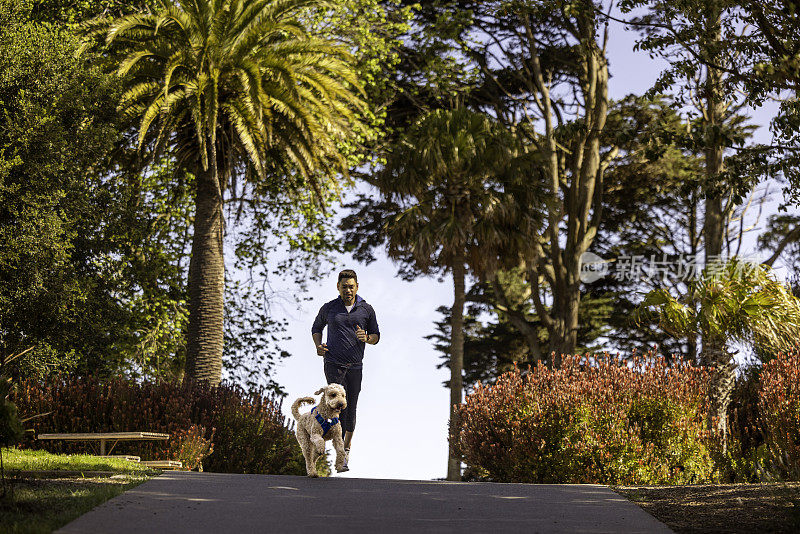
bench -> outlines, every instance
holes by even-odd
[[[131,455],[107,455],[103,456],[99,456],[97,457],[104,458],[112,458],[121,459],[129,461],[136,463],[138,463],[142,460],[139,456]]]
[[[154,461],[141,461],[140,464],[149,467],[157,469],[178,469],[182,468],[182,461],[166,460],[156,460]]]

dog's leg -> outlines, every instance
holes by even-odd
[[[318,477],[316,470],[313,451],[313,447],[307,430],[305,427],[298,425],[296,432],[297,439],[303,453],[306,464],[307,474],[310,477]]]
[[[318,456],[312,443],[309,441],[304,455],[306,458],[307,464],[306,464],[308,476],[314,478],[319,477],[316,467]]]
[[[308,456],[310,459],[311,465],[311,469],[313,469],[314,474],[310,476],[317,477],[318,475],[316,468],[320,455],[314,441],[315,436],[312,431],[309,439],[308,448]]]
[[[339,428],[336,429],[332,441],[336,454],[335,467],[337,472],[341,471],[344,464],[345,458],[344,442],[343,441],[342,434],[341,425],[338,425]]]
[[[325,455],[325,442],[322,436],[316,432],[312,432],[310,439],[315,449],[316,455]]]
[[[312,459],[312,463],[316,469],[318,457],[325,455],[325,442],[321,435],[321,432],[317,432],[317,428],[312,428],[310,435],[310,439],[309,448],[311,452]]]

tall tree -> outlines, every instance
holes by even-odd
[[[554,364],[559,365],[561,354],[574,352],[577,342],[580,295],[580,259],[593,243],[601,220],[605,170],[617,154],[617,148],[602,150],[600,140],[604,131],[609,108],[608,89],[607,30],[592,1],[580,0],[549,2],[534,0],[516,1],[499,0],[486,2],[453,1],[454,9],[470,9],[473,16],[459,36],[462,52],[481,72],[483,82],[480,92],[483,108],[489,110],[527,142],[527,150],[538,159],[540,168],[529,177],[529,187],[546,192],[547,223],[542,231],[528,236],[529,251],[524,257],[527,275],[533,286],[531,293],[537,315],[548,331],[550,352],[555,354]]]
[[[696,142],[697,131],[703,128],[703,119],[681,117],[672,99],[651,99],[629,97],[617,106],[609,119],[612,131],[629,139],[620,143],[620,156],[607,173],[606,216],[592,250],[596,255],[617,261],[610,264],[612,274],[590,284],[591,291],[613,291],[616,295],[616,309],[612,319],[615,329],[608,337],[616,347],[628,351],[659,343],[662,355],[682,354],[692,361],[697,359],[698,340],[691,336],[676,343],[655,325],[631,324],[630,314],[641,299],[641,294],[657,287],[667,288],[676,297],[685,293],[702,267],[704,252],[703,214],[705,173],[705,149]],[[753,190],[741,205],[728,200],[724,211],[722,251],[728,255],[737,255],[742,248],[743,236],[758,226],[761,208],[766,199],[766,190]],[[747,139],[754,128],[740,115],[727,118],[727,129],[740,139]]]
[[[734,75],[741,55],[734,44],[741,43],[748,27],[742,24],[734,0],[622,0],[621,5],[627,10],[636,7],[649,7],[648,14],[631,22],[642,29],[645,37],[637,44],[641,48],[660,55],[669,61],[669,66],[660,76],[651,92],[659,93],[671,88],[698,125],[691,133],[695,146],[704,152],[704,178],[700,185],[704,203],[702,237],[706,265],[712,265],[719,260],[724,249],[728,228],[726,221],[742,200],[764,176],[761,166],[749,164],[765,147],[752,147],[742,150],[746,138],[740,127],[740,111],[746,101],[735,94],[741,79]],[[711,369],[714,388],[712,399],[728,399],[726,389],[735,379],[735,365],[729,352],[717,349],[720,342],[710,329],[696,329],[696,333],[702,337],[701,362]],[[701,306],[700,299],[691,296],[698,286],[690,283],[686,299],[694,306]],[[737,155],[731,155],[733,148],[739,148]],[[725,357],[730,359],[723,364],[720,359]],[[695,309],[695,313],[702,314],[702,310]]]
[[[360,128],[359,113],[364,110],[350,56],[343,47],[309,34],[298,16],[325,4],[319,0],[258,1],[230,0],[162,0],[160,11],[95,20],[87,25],[87,47],[100,36],[111,54],[119,60],[118,72],[128,86],[119,106],[125,114],[140,119],[138,140],[139,148],[149,147],[154,154],[173,149],[180,166],[195,174],[195,212],[191,262],[189,266],[189,317],[186,370],[188,377],[218,383],[222,365],[224,296],[223,207],[226,189],[240,173],[247,180],[282,184],[295,199],[310,193],[322,204],[329,189],[335,189],[334,171],[347,171],[347,162],[335,142]]]
[[[657,93],[672,89],[677,95],[679,104],[687,106],[686,112],[699,118],[699,127],[694,131],[695,143],[704,153],[705,179],[703,183],[704,205],[703,241],[706,264],[720,257],[723,251],[725,234],[725,216],[737,202],[729,202],[730,197],[739,198],[754,184],[749,175],[735,176],[725,173],[725,151],[742,142],[732,134],[731,120],[737,116],[743,101],[735,95],[736,81],[727,75],[735,63],[734,54],[729,43],[738,39],[743,30],[737,26],[733,0],[680,0],[675,2],[660,0],[622,0],[621,5],[625,11],[644,6],[650,9],[647,14],[632,21],[645,35],[637,45],[642,49],[658,54],[669,62],[669,67],[661,75],[651,91]]]
[[[460,460],[456,448],[459,425],[457,414],[463,395],[463,365],[465,284],[468,272],[485,272],[495,270],[505,249],[519,249],[521,232],[515,231],[519,226],[533,232],[536,221],[535,201],[519,181],[520,169],[515,167],[516,143],[507,131],[487,116],[461,108],[450,111],[437,110],[424,117],[410,127],[397,145],[391,147],[386,163],[375,182],[381,194],[398,206],[400,212],[386,223],[389,257],[411,258],[417,270],[426,273],[444,270],[450,272],[454,283],[454,302],[451,309],[450,406],[450,447],[447,476],[449,480],[460,480]]]
[[[619,146],[619,155],[610,165],[606,173],[603,207],[604,214],[590,252],[608,260],[609,272],[593,281],[587,280],[582,287],[578,337],[579,351],[616,349],[627,355],[658,345],[662,355],[684,354],[694,362],[697,348],[695,338],[676,339],[659,328],[657,323],[635,323],[631,317],[644,292],[657,287],[667,287],[674,296],[684,294],[688,280],[694,276],[693,259],[702,253],[702,196],[699,185],[703,174],[702,156],[687,137],[687,125],[675,110],[672,100],[629,96],[611,104],[601,146]],[[495,279],[473,284],[467,298],[473,317],[465,343],[465,365],[467,381],[492,380],[515,362],[522,365],[543,360],[542,347],[548,344],[548,333],[539,319],[531,299],[531,284],[522,268],[498,270]],[[437,323],[440,333],[432,336],[447,363],[449,349],[447,324]],[[643,270],[625,269],[624,264],[635,257]],[[690,261],[681,272],[669,267],[682,261]],[[738,230],[741,222],[732,217],[725,224]]]
[[[9,373],[33,375],[59,371],[106,373],[119,370],[136,336],[135,331],[147,328],[146,315],[135,312],[125,298],[133,286],[146,286],[153,273],[169,261],[160,242],[149,242],[153,234],[146,229],[151,220],[136,202],[130,202],[134,188],[108,181],[106,171],[113,166],[109,158],[125,129],[114,109],[119,91],[114,79],[74,55],[80,41],[64,28],[35,19],[31,1],[1,0],[0,9],[0,206],[0,353],[0,357],[34,348],[10,364]],[[154,260],[148,272],[125,260],[146,249]],[[162,277],[162,287],[170,284]]]

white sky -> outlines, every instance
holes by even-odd
[[[311,284],[309,295],[313,297],[301,310],[290,314],[288,332],[292,339],[281,345],[292,355],[279,365],[275,379],[289,392],[284,404],[284,413],[290,417],[290,405],[295,398],[311,394],[325,383],[321,358],[316,355],[309,329],[322,303],[337,297],[336,274],[343,268],[355,268],[359,278],[359,293],[375,308],[382,336],[379,345],[366,347],[363,374],[363,385],[359,400],[357,425],[353,440],[349,473],[338,475],[363,478],[426,479],[444,478],[446,474],[448,405],[449,394],[442,384],[449,376],[448,369],[436,369],[440,355],[424,337],[435,332],[434,322],[442,317],[435,310],[440,305],[451,305],[453,300],[452,280],[447,279],[441,284],[431,277],[408,283],[396,278],[396,267],[380,253],[379,260],[368,266],[360,265],[348,257],[341,257],[334,273],[317,284]],[[636,34],[616,25],[612,28],[610,46],[611,69],[610,92],[612,98],[620,98],[630,93],[641,94],[651,86],[663,64],[641,52],[632,52]],[[770,115],[765,109],[753,114],[755,124],[766,124]],[[768,141],[768,133],[762,128],[758,140]]]

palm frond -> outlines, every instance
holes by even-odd
[[[324,192],[337,188],[325,177],[347,173],[347,160],[338,150],[337,143],[361,127],[366,106],[350,52],[335,43],[310,36],[298,19],[308,10],[331,9],[332,3],[316,0],[162,0],[157,12],[94,21],[83,28],[86,43],[104,37],[108,52],[119,58],[118,70],[127,86],[120,103],[121,112],[139,117],[138,143],[141,149],[150,140],[156,150],[172,145],[180,155],[180,161],[208,169],[209,142],[219,153],[220,177],[230,177],[234,168],[249,168],[248,179],[276,179],[264,169],[285,169],[287,186],[298,191],[305,186],[321,199]]]

